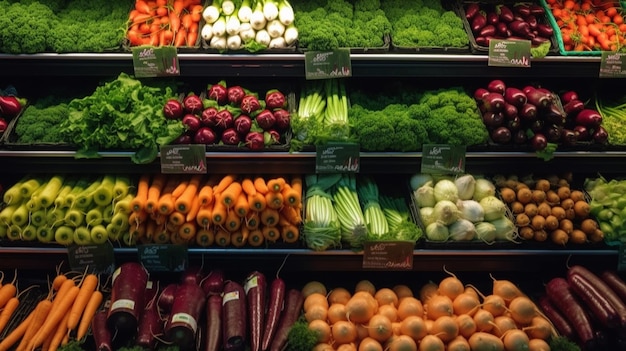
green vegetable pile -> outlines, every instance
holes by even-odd
[[[380,0],[381,6],[392,25],[391,40],[394,46],[403,47],[446,47],[461,48],[469,45],[469,38],[464,28],[462,19],[454,12],[443,7],[441,0]]]
[[[356,91],[350,94],[352,105],[349,111],[349,118],[354,136],[359,141],[362,151],[420,151],[423,144],[480,145],[488,142],[488,133],[482,121],[475,102],[461,87],[453,87],[443,89],[414,92],[406,90],[395,92],[388,90],[388,95],[370,94],[363,91]]]
[[[106,50],[120,48],[125,36],[126,23],[131,6],[127,0],[29,0],[25,1],[9,0],[1,0],[0,5],[0,38],[0,51],[12,54],[50,52],[64,53],[69,52],[102,52]]]
[[[17,137],[16,143],[27,144],[49,143],[54,144],[65,143],[64,135],[60,126],[63,121],[66,120],[69,114],[69,109],[66,103],[44,107],[36,105],[29,105],[16,122],[15,127],[15,133]]]
[[[299,45],[309,50],[326,51],[342,47],[347,48],[372,48],[381,47],[385,44],[384,37],[391,32],[391,24],[382,10],[380,0],[294,0],[290,2],[294,10],[296,24],[299,34]]]
[[[623,126],[626,122],[626,98],[620,90],[618,94],[612,93],[604,94],[596,93],[595,100],[595,106],[597,110],[602,116],[602,125],[608,133],[608,142],[613,145],[626,145],[626,131]]]
[[[93,94],[79,99],[73,99],[69,104],[69,117],[62,122],[61,126],[66,140],[79,147],[76,157],[98,157],[98,149],[126,149],[137,150],[131,159],[136,163],[147,163],[152,161],[158,156],[158,147],[169,144],[184,132],[184,126],[180,120],[171,120],[164,117],[162,110],[167,99],[176,98],[175,85],[162,82],[156,82],[152,85],[136,79],[122,72],[116,79],[97,87]]]
[[[591,197],[590,206],[590,213],[597,221],[601,230],[604,233],[606,242],[619,242],[626,243],[626,194],[626,180],[616,179],[608,180],[601,176],[597,178],[586,178],[584,185],[585,189]]]

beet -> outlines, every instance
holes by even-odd
[[[512,119],[518,117],[518,110],[516,106],[506,102],[503,111],[504,112],[502,112],[506,119]]]
[[[160,293],[157,300],[157,304],[159,308],[168,313],[171,309],[171,307],[174,301],[175,295],[176,290],[179,284],[171,283],[166,286]]]
[[[205,305],[205,295],[202,289],[196,284],[185,283],[178,286],[176,290],[174,302],[171,309],[170,315],[166,323],[164,330],[168,340],[178,346],[182,350],[195,350],[195,346],[196,334],[198,330],[198,324]]]
[[[186,133],[181,135],[172,142],[172,144],[190,144],[194,141],[193,140],[192,136]]]
[[[488,93],[489,95],[489,90],[488,90],[484,88],[479,88],[475,90],[473,95],[474,99],[478,101],[478,102],[482,102],[482,100]]]
[[[498,5],[496,8],[497,13],[499,14],[499,18],[502,22],[506,22],[507,23],[512,22],[514,18],[513,12],[510,8],[505,5]]]
[[[602,117],[598,111],[591,109],[583,109],[576,115],[575,119],[575,123],[579,125],[583,125],[592,128],[600,126],[602,122]]]
[[[201,127],[194,135],[193,139],[194,143],[207,145],[216,143],[217,138],[217,134],[211,128],[207,127]]]
[[[186,114],[182,119],[182,123],[186,126],[187,130],[194,132],[198,130],[201,126],[201,121],[196,115],[192,114]]]
[[[488,24],[481,28],[478,35],[481,36],[485,37],[486,36],[495,36],[496,34],[496,28],[495,26],[491,24]]]
[[[521,128],[521,119],[517,116],[516,116],[513,118],[507,119],[505,126],[513,132],[514,132]]]
[[[1,116],[10,120],[18,115],[21,111],[23,106],[19,99],[17,97],[9,95],[0,95],[0,116]]]
[[[204,108],[202,101],[199,96],[196,95],[192,93],[191,93],[183,99],[183,104],[185,112],[189,114],[193,114],[200,113]]]
[[[527,4],[523,3],[516,3],[513,10],[518,14],[522,16],[527,16],[531,14],[530,8]]]
[[[537,34],[545,38],[550,38],[554,35],[554,30],[551,25],[542,23],[538,23],[537,26]]]
[[[217,125],[217,121],[216,116],[218,112],[218,109],[214,107],[209,107],[203,110],[200,118],[203,125],[207,127],[214,127]]]
[[[233,105],[238,106],[240,105],[243,98],[246,94],[245,90],[240,86],[232,86],[227,88],[227,98],[229,103]]]
[[[505,101],[503,95],[499,93],[495,92],[491,92],[484,97],[482,103],[486,111],[495,112],[501,112],[504,107]]]
[[[535,151],[539,151],[544,150],[547,146],[548,142],[545,136],[546,135],[544,135],[540,133],[537,133],[532,137],[531,142],[531,146]]]
[[[171,99],[167,101],[166,102],[163,107],[163,113],[166,118],[171,119],[180,119],[183,117],[184,113],[184,108],[181,102],[176,99]]]
[[[509,23],[508,27],[511,31],[513,33],[523,37],[527,37],[530,33],[531,32],[530,25],[526,22],[522,20],[514,20],[513,22]]]
[[[592,136],[593,141],[599,144],[603,144],[607,143],[608,139],[608,133],[604,127],[600,126],[598,126],[593,133]]]
[[[544,135],[545,135],[548,142],[557,143],[561,140],[562,136],[563,127],[554,124],[550,124],[544,128]]]
[[[235,119],[234,123],[234,127],[237,132],[238,133],[243,136],[250,132],[252,125],[252,121],[250,117],[246,115],[241,115]]]
[[[522,120],[522,121],[531,122],[537,119],[537,108],[536,106],[529,103],[525,103],[518,111],[518,114]]]
[[[526,93],[527,98],[529,103],[535,105],[539,109],[543,109],[548,107],[552,102],[550,95],[538,89],[533,89]]]
[[[257,97],[258,96],[256,96],[252,94],[248,94],[242,99],[241,106],[241,110],[246,113],[249,114],[258,110],[261,109],[261,105]]]
[[[506,89],[506,85],[503,80],[497,79],[493,79],[488,83],[487,88],[488,91],[494,93],[498,93],[502,95],[505,93]]]
[[[130,335],[136,333],[140,314],[145,306],[145,292],[148,279],[148,273],[140,263],[131,262],[121,264],[112,275],[111,302],[108,313],[107,320],[107,325],[113,334]]]
[[[256,121],[259,126],[260,127],[264,130],[268,130],[273,127],[276,121],[276,119],[271,111],[267,109],[265,109],[259,113],[255,118]]]
[[[472,18],[471,25],[471,29],[473,33],[479,33],[482,28],[487,24],[487,20],[485,15],[480,12],[479,12]]]
[[[510,129],[506,127],[502,126],[495,129],[490,133],[491,139],[496,143],[503,144],[507,144],[511,141],[512,137],[512,134]]]
[[[209,85],[207,92],[207,96],[208,98],[218,102],[220,104],[226,104],[228,101],[228,94],[225,82],[222,81],[215,84]]]
[[[513,133],[512,139],[514,144],[522,145],[527,143],[528,138],[525,130],[521,129]]]
[[[592,136],[588,128],[584,126],[580,125],[576,125],[573,129],[577,134],[578,136],[578,140],[583,141],[590,141]]]
[[[571,90],[560,94],[561,103],[566,104],[574,100],[579,100],[579,96],[578,96],[577,92]]]
[[[0,133],[4,132],[7,128],[8,127],[8,123],[5,118],[0,117]]]
[[[273,110],[273,109],[282,108],[286,107],[287,104],[286,99],[284,94],[278,90],[274,89],[270,90],[266,93],[265,98],[266,108]]]
[[[576,144],[578,141],[578,135],[574,130],[563,128],[561,131],[561,141],[564,145],[568,146],[572,146]]]
[[[222,133],[221,140],[224,144],[229,145],[235,145],[235,146],[239,144],[241,140],[238,133],[237,132],[234,128],[228,128]]]
[[[251,132],[247,134],[245,138],[245,142],[246,146],[252,150],[260,150],[264,148],[265,146],[263,133],[257,132]]]
[[[275,118],[275,123],[274,127],[281,131],[285,131],[289,129],[291,121],[291,117],[289,111],[288,111],[284,109],[277,109],[273,111],[273,114]]]
[[[577,99],[573,99],[563,105],[563,108],[565,112],[568,116],[574,116],[584,109],[585,106],[583,101]]]
[[[503,114],[500,112],[493,112],[487,111],[489,112],[485,112],[482,116],[483,123],[488,127],[493,128],[499,127],[503,124],[505,119]]]
[[[480,9],[480,7],[478,3],[476,2],[470,2],[472,3],[468,3],[466,8],[465,9],[465,15],[466,19],[470,20],[471,19],[477,14],[479,13]]]
[[[200,285],[204,292],[206,296],[213,295],[219,295],[223,292],[224,282],[224,272],[219,269],[214,269],[202,280]]]

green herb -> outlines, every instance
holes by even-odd
[[[555,337],[551,339],[549,343],[550,349],[552,351],[580,351],[581,349],[579,346],[567,338],[563,336],[558,336],[560,337]]]
[[[312,350],[317,343],[318,337],[314,331],[308,328],[308,323],[302,316],[294,324],[289,331],[288,336],[286,347],[286,351],[293,351]]]

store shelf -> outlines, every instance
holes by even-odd
[[[546,78],[572,78],[572,72],[576,72],[576,78],[598,78],[600,64],[600,57],[575,57],[551,56],[532,60],[530,68],[489,67],[487,55],[461,54],[387,54],[355,54],[351,56],[354,77],[416,77],[427,78],[431,77],[446,78],[479,77],[495,76],[500,77],[526,77],[530,76]],[[60,54],[46,53],[29,55],[14,55],[0,54],[0,62],[3,68],[0,76],[38,77],[43,76],[82,76],[99,77],[117,76],[120,72],[133,73],[132,57],[131,53],[73,54]],[[181,77],[205,77],[209,76],[232,77],[304,77],[304,54],[269,54],[251,55],[243,54],[231,55],[221,54],[185,53],[179,55]]]

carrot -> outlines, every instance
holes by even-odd
[[[253,211],[245,218],[245,227],[250,230],[254,230],[259,228],[260,222],[259,212]]]
[[[253,195],[257,193],[255,186],[254,188],[254,183],[251,178],[247,177],[243,179],[242,179],[241,183],[243,192],[247,195]]]
[[[261,230],[262,233],[265,240],[271,242],[276,242],[280,236],[280,233],[277,227],[273,226],[264,226]]]
[[[214,194],[218,194],[222,192],[232,183],[236,180],[236,176],[233,174],[229,174],[225,176],[214,186],[213,191]]]
[[[26,331],[32,323],[35,317],[36,309],[34,309],[20,324],[7,335],[5,337],[0,343],[0,351],[6,351],[17,343],[24,335]]]
[[[283,196],[286,203],[290,206],[298,206],[301,204],[302,196],[302,178],[299,176],[294,176],[291,181],[291,183],[286,186],[283,192]]]
[[[146,209],[146,205],[148,196],[148,191],[150,184],[150,178],[151,178],[149,174],[143,174],[139,179],[137,186],[137,191],[134,198],[131,201],[131,210],[134,212],[138,212]]]
[[[250,205],[246,196],[244,192],[241,192],[237,198],[234,207],[235,212],[238,216],[243,218],[247,215],[250,210]]]
[[[253,229],[255,230],[251,230],[248,239],[248,243],[252,246],[257,247],[263,244],[264,240],[264,237],[262,232],[258,229]]]
[[[170,28],[172,31],[176,33],[181,31],[181,20],[179,16],[173,12],[170,12],[169,14],[169,18]]]
[[[234,210],[231,210],[227,212],[227,214],[226,219],[224,225],[226,230],[232,233],[233,232],[237,231],[241,227],[242,219]]]
[[[219,246],[223,247],[228,246],[231,242],[231,233],[221,228],[216,231],[215,238],[215,243]]]
[[[27,350],[33,350],[41,345],[48,336],[61,321],[64,315],[68,313],[80,290],[80,287],[73,285],[65,295],[58,296],[54,299],[59,301],[50,312],[45,321],[34,337],[30,341],[27,347]]]
[[[206,247],[210,246],[214,243],[215,239],[215,233],[211,230],[204,228],[202,228],[196,232],[196,243],[202,247]]]
[[[197,194],[196,194],[191,202],[191,207],[187,213],[185,218],[187,222],[195,220],[201,206],[200,202],[198,198]]]
[[[77,330],[76,337],[77,340],[81,340],[85,337],[90,326],[92,320],[101,304],[103,300],[103,294],[99,290],[95,290],[91,295],[85,307]]]
[[[183,180],[184,181],[182,181],[176,185],[172,191],[172,195],[177,199],[184,193],[189,183],[188,182]]]
[[[255,187],[256,191],[261,193],[265,195],[266,194],[270,191],[265,180],[261,177],[256,177],[253,182]]]
[[[18,351],[25,350],[31,350],[31,348],[27,348],[29,343],[34,335],[38,332],[47,319],[52,307],[52,303],[49,299],[45,298],[37,303],[35,310],[35,316],[30,324],[26,330],[16,350]]]
[[[280,209],[283,205],[284,200],[283,197],[282,193],[271,192],[267,192],[265,196],[266,204],[267,202],[267,207],[273,209]]]
[[[68,330],[74,330],[78,326],[80,319],[91,296],[97,288],[98,284],[98,277],[94,274],[86,274],[83,278],[78,295],[77,295],[76,299],[72,305],[70,311],[70,316],[68,320],[67,327]]]
[[[189,30],[193,22],[194,22],[192,18],[190,13],[187,13],[182,16],[181,21],[183,28]]]
[[[196,198],[200,181],[201,179],[199,175],[193,175],[187,184],[183,192],[177,196],[174,193],[173,195],[177,197],[175,204],[176,210],[184,214],[188,213],[193,205],[192,203],[194,198]]]
[[[192,221],[188,222],[186,222],[181,225],[178,231],[178,234],[183,240],[188,241],[192,239],[196,234],[197,230],[197,226],[196,222]]]
[[[299,238],[299,230],[296,226],[289,224],[281,227],[280,232],[282,240],[287,243],[296,243]]]
[[[208,205],[204,205],[200,207],[196,216],[196,221],[201,228],[206,228],[213,223],[213,210],[214,204],[210,204]]]
[[[161,174],[156,174],[153,178],[148,190],[148,195],[146,201],[146,209],[149,213],[156,212],[157,208],[158,201],[160,197],[160,194],[165,184],[166,179],[165,175]]]
[[[148,216],[147,212],[143,211],[135,212],[130,212],[128,220],[131,225],[139,225],[147,220]]]
[[[185,2],[184,2],[180,0],[175,0],[173,3],[173,13],[174,13],[179,16],[183,11],[185,7]]]
[[[198,197],[199,201],[202,206],[210,205],[214,200],[214,195],[213,188],[210,184],[205,184],[205,185],[201,187],[198,193]]]
[[[0,315],[0,335],[6,326],[17,309],[19,305],[20,301],[17,297],[12,297],[5,305],[3,309],[1,310]]]
[[[247,199],[250,207],[252,209],[255,211],[260,211],[264,210],[267,205],[266,200],[264,195],[258,192],[256,192],[256,193],[252,195],[248,195]]]
[[[226,208],[232,208],[237,200],[237,199],[242,192],[242,187],[240,182],[233,181],[224,191],[220,193],[220,200]]]
[[[168,223],[171,223],[178,226],[183,224],[186,220],[185,215],[178,211],[173,211],[168,217]]]
[[[285,187],[286,181],[283,177],[276,177],[278,178],[273,178],[267,181],[267,186],[270,192],[278,193],[282,192],[283,188]]]
[[[43,347],[43,350],[53,351],[57,350],[62,343],[68,335],[68,331],[66,327],[70,315],[66,314],[61,322],[57,327],[56,331],[53,333],[49,339],[49,344],[47,348]],[[78,337],[77,340],[81,340]]]
[[[247,238],[243,234],[242,230],[238,230],[231,233],[231,243],[236,247],[241,247],[245,246],[247,242]],[[241,228],[245,230],[245,227]]]
[[[282,220],[283,219],[289,223],[293,225],[298,225],[303,222],[302,221],[302,217],[299,210],[299,206],[298,208],[291,206],[284,206],[280,209],[279,213]]]
[[[278,224],[279,220],[279,212],[275,209],[269,208],[269,207],[264,210],[260,212],[260,221],[263,225],[268,226],[274,226]]]
[[[225,205],[220,201],[218,201],[214,204],[211,216],[212,220],[212,222],[216,225],[220,225],[220,226],[225,224],[227,216],[227,209]]]
[[[146,1],[140,0],[136,0],[135,3],[135,9],[141,13],[148,14],[152,14],[152,10]]]

